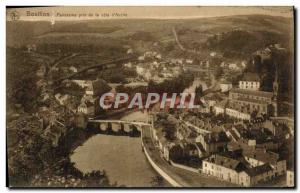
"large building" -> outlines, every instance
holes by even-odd
[[[235,184],[239,184],[239,172],[240,172],[246,169],[245,168],[244,164],[237,160],[229,158],[216,154],[215,154],[203,160],[202,165],[202,170],[204,174],[210,175],[218,178]]]
[[[286,160],[282,159],[279,155],[279,154],[269,151],[266,151],[266,149],[261,149],[258,148],[254,149],[249,149],[244,151],[243,154],[246,160],[251,166],[251,167],[255,167],[266,164],[270,164],[270,165],[272,168],[273,172],[272,176],[275,177],[280,176],[285,174],[286,170]]]
[[[276,89],[272,92],[260,91],[260,79],[258,75],[254,73],[246,73],[243,77],[239,83],[239,88],[235,88],[230,90],[228,100],[224,100],[214,106],[214,110],[216,114],[225,114],[231,117],[234,117],[241,120],[249,120],[253,117],[262,116],[266,115],[269,116],[277,116]],[[276,86],[276,79],[274,83]]]
[[[228,142],[230,141],[227,136],[225,132],[221,131],[223,132],[215,132],[204,135],[200,135],[196,138],[196,142],[199,142],[207,153],[209,153],[222,152],[226,150]]]
[[[254,186],[254,185],[268,181],[269,181],[273,178],[272,176],[273,174],[271,166],[268,164],[264,164],[256,167],[250,168],[249,168],[239,173],[239,184],[243,186],[249,187],[250,186]]]
[[[262,184],[275,178],[279,175],[278,171],[281,171],[280,175],[284,175],[285,160],[279,161],[276,158],[275,163],[269,156],[265,156],[265,158],[258,158],[262,161],[258,161],[249,160],[248,157],[243,158],[239,157],[234,157],[227,155],[214,154],[209,157],[203,160],[202,165],[202,173],[213,176],[225,181],[235,184],[248,187]],[[289,177],[289,182],[287,183],[292,183],[292,179],[291,181]],[[283,163],[283,165],[280,164]]]
[[[239,82],[239,88],[242,89],[254,90],[258,91],[260,88],[260,80],[259,76],[255,73],[247,73],[243,76],[245,77],[240,81]]]
[[[266,114],[264,115],[268,115],[273,116],[276,110],[277,106],[273,102],[273,93],[271,92],[259,91],[247,89],[232,89],[229,94],[229,104],[230,108],[237,110],[240,112],[248,114],[256,113],[256,115],[260,116]]]

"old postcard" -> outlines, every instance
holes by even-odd
[[[295,63],[294,56],[294,7],[205,7],[78,7],[67,6],[63,7],[6,7],[6,95],[7,165],[8,187],[53,188],[64,188],[111,187],[115,188],[134,187],[164,188],[177,187],[212,188],[295,187],[294,118]]]

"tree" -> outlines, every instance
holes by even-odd
[[[196,97],[201,97],[203,94],[203,89],[202,85],[200,85],[195,88],[195,93]]]
[[[216,79],[218,79],[222,76],[224,72],[222,67],[218,66],[217,65],[215,72],[214,70],[214,75]]]

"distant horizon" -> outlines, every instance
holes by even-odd
[[[167,19],[171,20],[182,19],[195,19],[212,18],[236,16],[248,16],[255,15],[270,16],[288,18],[293,18],[293,6],[285,7],[277,7],[237,6],[209,6],[199,7],[193,6],[163,7],[155,7],[151,6],[147,7],[84,7],[77,6],[73,7],[67,6],[69,7],[42,7],[14,8],[6,7],[6,13],[7,21],[11,21],[11,13],[16,12],[19,16],[18,20],[25,21],[47,21],[51,22],[70,21],[108,20],[139,19],[152,19],[163,20]],[[91,13],[91,17],[87,15]],[[28,16],[28,13],[33,14]],[[84,16],[80,16],[81,13]]]

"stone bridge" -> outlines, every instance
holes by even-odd
[[[136,136],[140,136],[142,132],[143,127],[151,126],[151,124],[149,123],[137,121],[116,120],[103,120],[95,119],[91,119],[89,120],[88,121],[88,125],[94,129],[98,130],[101,133],[110,134],[114,134]]]

